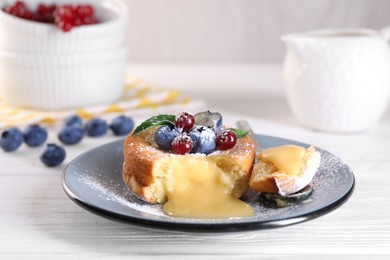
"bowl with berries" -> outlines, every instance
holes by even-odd
[[[0,0],[0,42],[0,49],[11,51],[41,53],[78,53],[103,51],[121,47],[125,44],[126,32],[128,13],[125,3],[121,0],[79,0],[75,1],[59,0],[50,2],[42,0],[16,1],[10,1]]]
[[[22,1],[0,0],[0,94],[6,102],[14,106],[50,110],[57,110],[116,102],[123,95],[127,50],[125,42],[128,12],[125,3],[121,0],[83,0],[71,1],[67,0],[53,1],[42,0]]]

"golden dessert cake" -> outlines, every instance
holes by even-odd
[[[321,157],[319,152],[312,146],[306,149],[304,147],[293,145],[286,145],[262,150],[258,156],[258,160],[253,169],[249,183],[250,187],[257,192],[264,193],[272,193],[279,194],[282,196],[287,196],[298,192],[310,184],[320,164]]]
[[[163,210],[165,214],[178,217],[203,218],[223,218],[252,216],[254,213],[252,208],[242,201],[238,199],[247,191],[255,157],[255,149],[253,141],[246,135],[235,139],[234,146],[230,147],[224,147],[222,134],[231,130],[221,126],[221,121],[211,123],[206,120],[195,120],[196,124],[192,124],[186,129],[177,124],[178,116],[170,116],[171,124],[158,126],[160,121],[155,118],[151,118],[145,128],[127,136],[124,143],[124,160],[122,176],[128,188],[137,196],[146,202],[163,204]],[[184,153],[176,149],[177,143],[176,138],[192,143],[191,149]],[[170,135],[177,135],[172,141],[166,142]],[[213,130],[212,123],[216,130],[213,138]],[[205,116],[210,116],[212,112],[207,112]]]

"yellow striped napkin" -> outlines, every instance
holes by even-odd
[[[149,117],[157,114],[166,113],[177,113],[183,111],[198,111],[206,107],[205,103],[201,100],[184,97],[176,90],[160,87],[146,82],[140,79],[128,76],[126,80],[124,97],[115,103],[91,106],[55,111],[22,108],[13,106],[9,104],[0,97],[0,128],[12,126],[21,126],[36,123],[54,124],[60,122],[69,115],[77,114],[83,118],[88,119],[94,117],[101,117],[109,119],[120,114],[124,114],[133,117]]]

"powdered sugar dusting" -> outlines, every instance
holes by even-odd
[[[274,221],[283,221],[304,216],[322,209],[331,205],[347,197],[346,194],[351,190],[354,180],[353,174],[350,168],[337,157],[321,149],[317,149],[321,154],[321,162],[311,184],[313,187],[313,192],[309,199],[302,203],[293,204],[284,208],[272,208],[265,205],[260,201],[258,195],[254,191],[250,190],[241,199],[254,208],[255,212],[255,216],[248,218],[218,219],[193,219],[175,218],[167,216],[163,213],[161,205],[155,205],[145,202],[138,198],[127,188],[122,179],[121,173],[122,169],[122,163],[113,162],[111,166],[106,166],[108,158],[107,153],[112,155],[109,161],[116,160],[121,161],[121,151],[117,151],[117,146],[113,147],[94,155],[93,168],[85,166],[80,160],[68,168],[71,181],[72,182],[70,186],[77,195],[89,204],[95,207],[101,208],[109,212],[114,212],[128,217],[175,223],[211,223],[240,223]]]
[[[341,159],[325,151],[321,151],[321,163],[314,178],[312,182],[317,191],[313,195],[318,197],[323,196],[327,196],[329,200],[336,199],[340,195],[341,191],[347,189],[351,183],[345,181],[351,177],[352,171],[349,166],[344,163]]]
[[[164,215],[161,209],[161,205],[154,205],[146,203],[139,199],[130,192],[127,188],[113,180],[109,182],[102,182],[100,178],[96,178],[92,176],[88,175],[81,175],[78,180],[89,188],[97,192],[97,193],[100,198],[109,202],[120,204],[121,207],[128,207],[138,211],[159,216]]]

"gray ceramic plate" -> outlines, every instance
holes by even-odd
[[[249,191],[242,199],[255,209],[255,216],[247,218],[221,219],[209,219],[211,220],[176,218],[167,216],[162,213],[160,205],[151,205],[137,198],[126,188],[121,176],[123,159],[122,152],[123,139],[96,148],[85,153],[76,158],[65,168],[62,178],[63,187],[66,193],[75,203],[92,212],[107,218],[143,226],[175,230],[196,231],[238,231],[279,227],[312,219],[327,213],[335,209],[348,199],[354,189],[354,175],[350,168],[337,157],[322,149],[318,149],[321,154],[321,164],[312,182],[313,192],[309,200],[304,203],[295,204],[284,208],[270,208],[259,201],[257,194]],[[308,147],[308,145],[290,140],[270,136],[256,135],[263,148],[289,144],[294,144]]]

